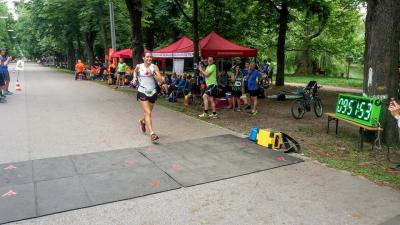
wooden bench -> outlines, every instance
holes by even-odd
[[[337,136],[338,132],[338,126],[339,120],[350,124],[355,126],[359,127],[360,141],[360,150],[364,149],[363,148],[364,138],[364,132],[367,131],[375,131],[373,132],[379,131],[383,131],[383,128],[371,127],[366,126],[349,120],[336,116],[336,114],[334,113],[326,113],[324,114],[328,116],[328,120],[327,133],[329,133],[330,124],[331,120],[336,121],[336,127],[335,132]],[[374,148],[374,144],[373,143],[372,148]]]

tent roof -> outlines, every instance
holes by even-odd
[[[163,48],[153,51],[153,57],[158,58],[175,58],[173,57],[180,58],[188,58],[193,57],[193,41],[187,37],[183,35],[180,39],[173,43]]]
[[[112,54],[111,57],[118,58],[132,58],[133,54],[132,55],[132,50],[130,49],[122,49],[124,50],[117,51]],[[152,52],[145,48],[144,51],[145,53],[150,52]]]
[[[257,57],[257,49],[249,48],[238,45],[226,39],[219,35],[215,32],[212,32],[200,41],[200,46],[201,56],[204,57],[213,56],[217,58],[222,58],[243,57]]]

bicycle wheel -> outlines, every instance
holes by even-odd
[[[293,104],[291,110],[292,115],[295,119],[299,119],[303,118],[304,115],[306,111],[303,100],[296,100]]]
[[[323,114],[323,105],[321,99],[317,97],[315,97],[314,100],[314,110],[315,114],[317,117],[321,117]]]

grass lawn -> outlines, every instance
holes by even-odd
[[[285,82],[292,83],[307,83],[311,80],[315,80],[321,85],[328,85],[345,87],[362,88],[363,86],[363,81],[362,79],[350,78],[349,79],[337,77],[333,77],[320,75],[300,76],[286,74],[285,77]]]

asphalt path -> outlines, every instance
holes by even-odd
[[[373,225],[382,223],[400,214],[400,193],[390,188],[377,185],[361,177],[353,176],[347,172],[332,169],[311,160],[307,162],[211,183],[88,208],[18,222],[13,224],[144,224],[247,224],[278,224],[331,225],[352,224]],[[89,81],[74,81],[71,75],[34,64],[27,64],[25,72],[20,76],[23,90],[9,97],[7,104],[0,104],[0,163],[6,163],[29,160],[150,145],[149,135],[145,136],[138,131],[137,122],[142,114],[138,101],[133,97]],[[170,143],[209,136],[231,133],[227,130],[156,105],[154,116],[155,127],[163,143]],[[16,74],[12,73],[12,92],[14,88]]]

